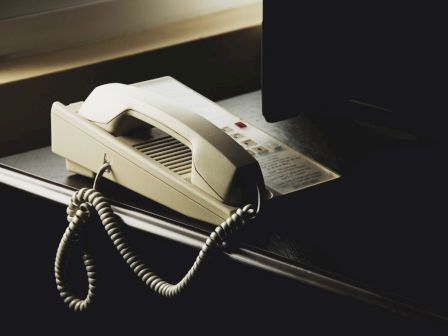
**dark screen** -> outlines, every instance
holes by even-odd
[[[310,110],[318,110],[335,115],[342,114],[350,100],[381,107],[378,111],[382,122],[390,121],[411,125],[429,126],[434,123],[431,118],[438,118],[447,105],[444,101],[446,93],[446,24],[441,9],[409,5],[368,6],[363,3],[356,7],[337,4],[323,6],[305,5],[301,2],[265,0],[263,24],[263,72],[262,76],[263,112],[267,121],[276,121]],[[375,113],[370,113],[367,118],[375,118]]]

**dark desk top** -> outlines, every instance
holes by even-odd
[[[245,232],[241,240],[247,251],[254,251],[280,262],[272,268],[294,265],[297,279],[396,310],[402,309],[406,315],[415,308],[434,312],[448,317],[447,292],[445,286],[448,282],[445,258],[448,254],[444,224],[443,199],[434,191],[443,190],[445,168],[439,146],[401,130],[395,130],[351,120],[321,119],[305,115],[288,120],[270,124],[265,122],[261,114],[261,99],[259,91],[219,102],[222,106],[247,121],[341,174],[343,178],[281,198],[267,205],[257,222]],[[77,188],[92,185],[92,180],[66,172],[63,159],[51,153],[50,148],[46,147],[0,159],[1,164],[25,171],[29,174],[62,186]],[[187,230],[204,234],[211,231],[212,227],[192,220],[105,180],[102,188],[107,197],[138,209],[164,217]]]

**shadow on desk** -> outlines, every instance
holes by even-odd
[[[157,296],[140,283],[115,250],[99,223],[91,222],[88,231],[99,274],[96,299],[90,310],[85,313],[74,313],[63,304],[56,290],[53,275],[53,264],[56,249],[65,227],[65,208],[60,205],[2,186],[0,192],[4,209],[2,221],[3,227],[3,274],[1,282],[3,290],[2,301],[8,317],[3,320],[4,328],[11,328],[17,333],[30,330],[70,334],[106,332],[133,334],[139,331],[191,331],[209,334],[211,330],[226,332],[269,332],[284,333],[288,331],[320,333],[343,329],[348,334],[382,334],[386,331],[403,333],[437,331],[436,327],[427,322],[409,320],[377,308],[260,270],[232,262],[223,256],[216,255],[184,295],[174,299],[167,299]],[[143,257],[157,272],[174,281],[184,273],[196,256],[197,250],[158,237],[128,228],[127,233],[131,242]],[[82,295],[85,286],[80,261],[74,261],[73,267],[74,285]]]
[[[448,253],[445,202],[442,190],[446,190],[447,184],[442,172],[447,170],[440,150],[423,148],[399,148],[378,151],[360,159],[345,170],[345,174],[337,181],[298,193],[273,205],[276,213],[291,214],[283,220],[275,220],[275,215],[266,214],[275,225],[276,234],[288,238],[291,244],[290,251],[310,251],[305,257],[311,264],[353,280],[415,302],[422,306],[448,316],[447,294],[448,272],[445,266]],[[297,209],[293,215],[290,209]]]

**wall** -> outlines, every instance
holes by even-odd
[[[198,0],[149,0],[105,1],[69,0],[57,4],[48,0],[37,6],[31,2],[26,6],[32,6],[27,9],[23,1],[2,1],[0,7],[0,29],[0,61],[18,57],[73,47],[137,32],[161,25],[193,18],[256,3],[261,3],[261,0],[212,0],[208,1]],[[41,12],[24,15],[30,11],[33,12],[41,10]],[[74,6],[63,7],[66,2]]]

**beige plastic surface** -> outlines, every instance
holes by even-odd
[[[188,216],[217,225],[228,217],[236,207],[256,202],[257,188],[264,189],[263,179],[260,168],[256,160],[213,124],[185,108],[174,104],[164,98],[141,89],[120,84],[109,84],[96,88],[83,104],[74,104],[67,106],[57,102],[52,105],[52,148],[54,152],[66,158],[68,169],[80,174],[90,176],[103,164],[104,158],[112,164],[112,172],[105,174],[105,177]],[[127,128],[136,127],[138,122],[128,120],[136,119],[156,127],[190,148],[192,158],[191,175],[187,178],[180,176],[136,148],[139,140],[126,136]]]

